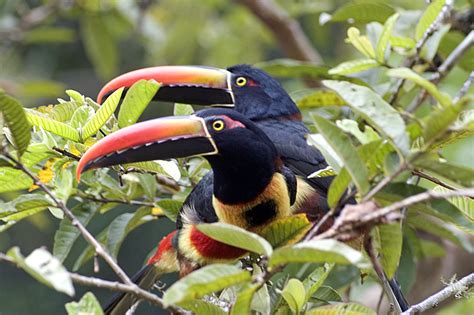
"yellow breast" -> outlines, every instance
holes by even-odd
[[[290,215],[290,203],[287,185],[283,175],[279,173],[275,173],[270,183],[258,197],[250,201],[237,204],[229,205],[222,202],[213,195],[213,205],[220,222],[232,224],[251,231],[256,232],[265,226],[268,222],[259,225],[255,225],[248,221],[249,210],[256,209],[260,205],[271,202],[275,205],[276,212],[272,219],[277,219]]]

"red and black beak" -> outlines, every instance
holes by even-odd
[[[116,90],[122,87],[129,88],[136,82],[143,79],[148,80],[152,79],[162,84],[160,88],[153,99],[159,101],[174,102],[201,105],[216,105],[233,106],[234,102],[234,97],[231,87],[231,83],[232,73],[226,70],[217,68],[196,66],[159,66],[136,70],[122,75],[112,80],[105,85],[98,94],[97,101],[100,104],[110,95]]]
[[[119,130],[105,137],[92,146],[82,157],[78,164],[76,176],[79,181],[81,173],[89,169],[111,166],[119,164],[155,160],[186,157],[201,155],[210,155],[218,153],[217,147],[208,130],[204,119],[196,116],[182,116],[178,117],[168,117],[160,118],[139,123]]]

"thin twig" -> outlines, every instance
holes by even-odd
[[[357,221],[344,221],[346,222],[336,221],[335,224],[330,229],[314,237],[313,239],[320,239],[333,238],[345,232],[352,231],[359,227],[366,226],[374,222],[378,222],[389,214],[396,211],[413,205],[422,202],[435,199],[444,199],[461,196],[468,197],[474,197],[474,188],[466,189],[445,192],[427,191],[407,198],[375,211],[372,211],[357,218]]]
[[[438,185],[451,190],[456,190],[458,189],[454,187],[443,182],[437,178],[431,176],[419,170],[413,170],[412,173],[413,175],[418,176],[425,179],[430,181]]]
[[[439,305],[443,301],[451,296],[461,292],[464,292],[468,289],[474,285],[474,273],[471,273],[460,280],[454,283],[449,285],[437,293],[429,297],[423,301],[417,304],[412,306],[406,311],[401,314],[403,315],[409,315],[419,313],[433,308]]]
[[[430,81],[435,84],[439,83],[449,72],[464,54],[465,52],[473,46],[474,42],[474,31],[471,31],[467,37],[455,48],[438,69],[436,73],[431,76]],[[412,104],[406,108],[406,111],[411,113],[418,109],[419,106],[421,105],[428,95],[427,89],[423,89],[423,90],[418,96]]]
[[[5,150],[2,154],[8,159],[14,163],[16,168],[20,169],[24,173],[30,177],[36,185],[46,193],[52,200],[55,204],[56,207],[62,210],[64,214],[81,233],[85,240],[94,247],[96,254],[102,257],[116,274],[125,284],[126,292],[130,292],[137,296],[153,303],[164,309],[174,312],[178,312],[180,310],[173,306],[165,306],[161,299],[155,295],[139,287],[132,281],[115,261],[107,252],[100,242],[97,241],[94,237],[74,215],[68,207],[51,192],[32,172],[7,152]]]
[[[277,39],[280,45],[287,55],[291,58],[304,61],[308,61],[320,64],[323,63],[322,57],[312,45],[306,35],[301,28],[300,24],[295,20],[284,10],[273,0],[237,0],[237,1],[248,8],[261,22],[265,24]]]
[[[372,190],[367,193],[361,201],[361,202],[365,202],[373,198],[374,196],[394,179],[409,167],[407,165],[406,163],[402,163],[398,168],[398,169],[388,176],[384,177]]]
[[[101,203],[116,203],[129,205],[140,206],[153,207],[156,205],[152,202],[150,202],[135,200],[129,200],[115,199],[103,198],[95,197],[95,196],[82,193],[78,193],[78,196],[82,198]]]
[[[74,215],[69,208],[65,205],[63,201],[58,199],[49,188],[44,185],[31,171],[7,152],[3,152],[4,156],[15,164],[15,167],[19,169],[33,180],[33,183],[46,193],[52,200],[55,204],[57,208],[61,209],[66,217],[71,220],[72,224],[79,230],[87,242],[95,248],[95,252],[102,257],[123,282],[129,285],[136,286],[110,255],[106,251],[102,244],[95,239],[94,237]]]
[[[464,39],[450,54],[438,69],[438,70],[434,77],[430,80],[436,83],[448,73],[453,67],[456,63],[465,53],[470,48],[474,45],[474,31],[471,31]]]
[[[415,54],[410,61],[407,62],[407,67],[411,68],[418,63],[421,57],[420,54],[422,49],[427,41],[434,33],[438,29],[440,25],[443,21],[449,14],[452,8],[453,0],[447,0],[445,4],[440,12],[437,17],[424,33],[420,40],[416,43],[415,50]],[[391,96],[388,102],[392,105],[394,105],[403,86],[406,80],[401,78],[397,83],[394,93]]]
[[[59,153],[64,156],[71,158],[77,161],[81,160],[80,159],[80,157],[66,150],[62,149],[58,147],[52,147],[53,150]]]
[[[456,104],[468,91],[474,81],[474,71],[472,71],[469,76],[467,80],[464,83],[460,90],[456,96],[453,100],[453,103]]]
[[[314,237],[319,231],[321,227],[330,217],[334,215],[335,211],[335,208],[334,208],[329,211],[315,224],[313,226],[309,232],[308,232],[304,238],[304,240],[308,240]]]
[[[70,277],[74,282],[82,285],[100,288],[106,289],[114,291],[123,292],[132,294],[138,298],[148,301],[162,308],[163,308],[163,304],[162,300],[156,295],[144,290],[135,290],[135,288],[118,282],[109,281],[93,277],[89,277],[85,276],[75,273],[69,273]],[[169,307],[168,310],[176,312],[182,314],[187,313],[183,310],[173,307]]]

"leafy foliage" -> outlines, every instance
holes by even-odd
[[[302,19],[304,31],[319,30],[309,38],[328,51],[343,47],[344,55],[335,53],[330,66],[289,59],[277,59],[256,64],[273,76],[281,78],[297,104],[310,131],[308,143],[320,149],[330,167],[313,171],[311,178],[334,176],[327,198],[332,211],[338,212],[348,198],[374,200],[377,209],[431,190],[444,193],[474,187],[474,174],[468,149],[474,133],[474,113],[471,88],[466,96],[458,97],[463,82],[472,70],[472,46],[443,73],[437,73],[439,67],[466,37],[453,25],[435,25],[447,1],[436,1],[417,11],[398,8],[398,2],[353,1],[334,8],[332,14],[322,13],[306,2],[278,2],[294,16]],[[146,223],[154,221],[160,233],[163,220],[176,221],[185,197],[208,169],[208,164],[197,158],[174,161],[148,161],[86,172],[79,183],[74,176],[78,158],[95,142],[118,129],[134,124],[142,116],[163,115],[162,107],[149,105],[161,84],[152,80],[141,80],[126,90],[118,88],[102,105],[74,90],[66,90],[66,98],[45,106],[36,106],[27,96],[59,96],[64,86],[44,79],[15,84],[0,95],[0,233],[7,233],[25,219],[41,231],[46,225],[58,226],[54,236],[53,255],[41,247],[24,259],[16,246],[7,252],[8,259],[40,282],[68,295],[74,295],[68,261],[74,261],[72,269],[77,271],[95,256],[95,249],[81,241],[77,223],[64,217],[54,200],[23,171],[14,167],[7,155],[16,158],[72,212],[79,222],[88,228],[114,259],[122,262],[121,247],[133,231],[142,232]],[[343,303],[341,297],[347,288],[364,290],[376,280],[367,256],[358,246],[333,239],[309,240],[304,238],[314,225],[303,213],[274,221],[256,234],[224,223],[198,225],[197,229],[210,237],[249,252],[241,261],[212,264],[192,272],[166,289],[163,296],[164,305],[177,305],[196,314],[375,314],[373,310],[357,303]],[[206,1],[189,11],[184,1],[166,1],[149,4],[154,10],[139,9],[144,24],[138,26],[128,17],[136,12],[117,2],[84,1],[72,4],[71,12],[61,11],[64,16],[78,22],[79,45],[101,79],[109,79],[120,71],[136,67],[139,61],[150,63],[228,64],[265,60],[264,51],[276,52],[265,29],[249,14],[221,1]],[[395,214],[403,217],[402,221],[390,221],[363,231],[371,234],[381,265],[388,278],[398,277],[405,291],[416,279],[416,263],[428,257],[443,257],[447,252],[439,240],[446,240],[470,253],[474,250],[469,238],[474,232],[474,205],[468,196],[413,203]],[[76,31],[53,22],[22,33],[22,44],[29,45],[75,43]],[[98,300],[89,291],[79,301],[66,304],[68,314],[103,314]],[[120,47],[136,40],[140,38],[142,53],[131,48],[130,58],[123,57]],[[173,115],[192,115],[195,109],[189,104],[174,104]],[[26,108],[14,97],[16,91],[22,91],[23,100],[37,107]],[[369,277],[364,284],[356,286],[358,272]],[[183,12],[187,19],[171,19],[172,12]],[[346,41],[331,39],[337,32],[347,35]],[[227,21],[218,20],[215,12],[226,15]],[[325,26],[310,24],[318,18]],[[430,241],[418,236],[431,234]]]

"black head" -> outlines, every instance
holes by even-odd
[[[235,110],[241,113],[250,119],[255,120],[280,117],[285,116],[292,116],[300,114],[299,110],[288,94],[277,81],[264,71],[244,64],[230,67],[227,70],[232,73],[231,82],[231,88],[234,95]]]

